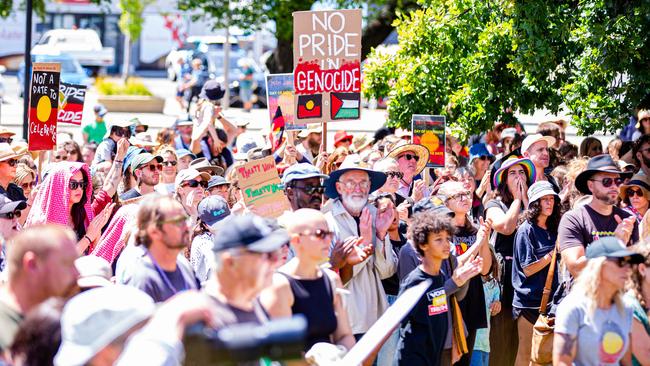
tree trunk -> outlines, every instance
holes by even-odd
[[[129,75],[130,63],[131,46],[130,39],[129,35],[125,33],[124,36],[124,50],[122,72],[122,79],[123,83],[126,83],[126,81]]]
[[[272,73],[289,73],[293,72],[293,44],[292,40],[282,40],[278,39],[276,48],[271,56],[267,61],[267,66],[271,74]]]

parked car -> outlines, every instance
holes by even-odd
[[[90,68],[95,75],[103,68],[113,65],[115,61],[115,48],[103,47],[100,39],[96,31],[91,29],[54,29],[44,33],[38,42],[32,49],[32,54],[54,54],[58,52],[68,54],[79,62],[83,67]]]
[[[92,84],[92,80],[87,73],[81,66],[78,61],[68,54],[57,54],[53,55],[32,55],[31,57],[32,63],[37,62],[57,62],[61,64],[61,68],[60,81],[62,81],[73,84],[90,86]],[[24,61],[19,66],[17,76],[19,83],[19,96],[22,97],[24,93],[25,67]],[[29,73],[31,76],[31,69]]]
[[[225,36],[189,36],[181,46],[170,51],[165,60],[165,66],[167,71],[168,79],[175,82],[180,72],[180,67],[177,62],[181,58],[190,63],[192,59],[199,58],[203,60],[205,67],[208,67],[206,57],[206,53],[223,51],[225,40]],[[230,37],[230,41],[231,51],[236,51],[240,49],[238,42],[236,37]]]

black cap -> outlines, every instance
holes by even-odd
[[[217,101],[224,97],[225,92],[221,85],[218,81],[214,80],[208,80],[204,85],[199,96],[201,98],[206,99],[212,101]]]
[[[256,215],[247,215],[245,216],[230,216],[218,223],[214,230],[219,234],[214,236],[213,241],[213,251],[218,252],[229,249],[236,248],[244,248],[249,251],[263,253],[274,252],[289,242],[290,238],[286,230],[278,228],[271,219],[269,220]]]
[[[22,210],[26,208],[26,201],[21,200],[17,201],[13,201],[3,194],[0,194],[0,214],[6,214],[18,210]]]
[[[434,196],[433,197],[427,198],[422,199],[413,205],[413,214],[421,212],[432,212],[438,214],[446,215],[451,218],[455,218],[455,213],[443,204],[441,200],[438,197]]]

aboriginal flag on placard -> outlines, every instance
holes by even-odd
[[[322,118],[322,94],[314,94],[312,95],[299,95],[298,100],[297,119]]]
[[[331,93],[331,116],[332,120],[345,119],[358,119],[360,115],[360,93]]]
[[[283,133],[285,129],[285,121],[280,106],[278,106],[271,124],[271,133],[269,137],[273,151],[277,150],[277,148],[281,145],[283,137]]]

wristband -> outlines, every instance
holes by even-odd
[[[87,239],[90,244],[94,243],[93,242],[87,235],[84,235],[84,238]]]
[[[123,162],[123,160],[114,160],[115,163],[119,163],[122,164]]]

